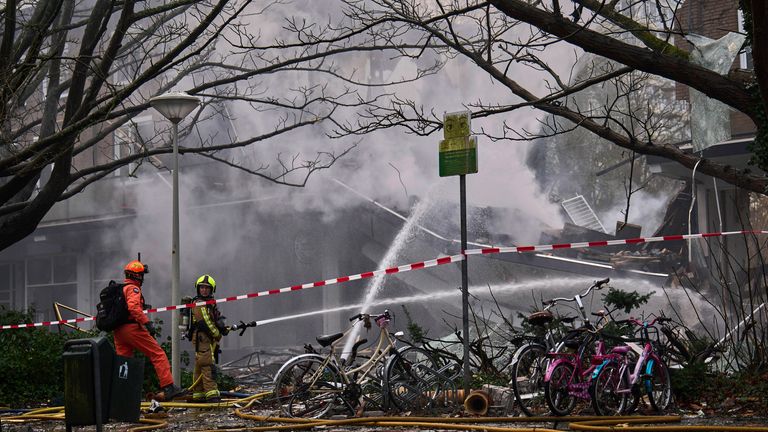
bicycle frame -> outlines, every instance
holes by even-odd
[[[355,381],[359,383],[363,381],[362,379],[368,376],[378,363],[390,355],[392,351],[396,349],[395,340],[385,327],[380,327],[380,331],[377,343],[372,356],[360,365],[351,369],[342,371],[344,376],[348,379],[348,377],[362,372],[361,378]],[[335,352],[335,345],[340,341],[336,341],[331,347],[331,356],[338,362]]]
[[[583,399],[590,399],[588,392],[589,382],[602,365],[606,363],[608,358],[612,358],[615,354],[607,353],[604,342],[601,340],[596,341],[596,353],[591,356],[589,367],[583,369],[584,350],[588,344],[593,342],[590,340],[584,342],[577,352],[573,353],[553,352],[548,353],[547,356],[555,358],[549,363],[545,376],[545,383],[551,380],[552,373],[557,366],[563,363],[569,364],[572,368],[573,372],[568,378],[567,387],[570,395]]]

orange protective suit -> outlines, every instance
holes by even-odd
[[[149,358],[157,374],[161,388],[173,384],[173,378],[168,358],[156,340],[144,326],[150,320],[143,312],[145,305],[141,291],[140,282],[125,278],[124,294],[128,308],[130,322],[123,325],[114,330],[114,341],[117,355],[128,357],[133,357],[134,350],[138,350]]]

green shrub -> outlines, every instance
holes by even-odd
[[[401,305],[407,321],[407,325],[406,329],[410,339],[414,344],[418,344],[423,343],[426,337],[427,333],[421,326],[414,322],[409,312],[409,311],[405,305]]]
[[[655,292],[652,291],[644,295],[642,295],[635,291],[630,292],[610,287],[608,292],[603,295],[603,302],[606,306],[621,310],[622,310],[626,313],[630,313],[634,309],[638,308],[648,302],[648,301]]]
[[[708,372],[705,363],[695,363],[686,366],[682,369],[671,370],[671,382],[675,399],[684,405],[689,404],[704,405],[717,409],[729,409],[735,404],[741,404],[759,411],[764,411],[768,406],[768,373],[756,370],[730,375],[722,373]]]
[[[500,373],[494,373],[490,371],[479,371],[471,375],[470,388],[473,389],[482,389],[486,385],[493,385],[505,387],[509,385],[509,377]],[[455,384],[460,388],[462,387],[461,380]]]
[[[0,331],[0,365],[2,365],[3,377],[0,381],[0,405],[15,407],[21,407],[45,404],[52,399],[60,400],[63,395],[63,365],[62,354],[65,341],[83,336],[77,334],[59,333],[49,328],[34,328],[7,330]],[[33,323],[34,311],[19,312],[0,307],[0,323]]]
[[[9,406],[15,408],[46,405],[54,400],[56,404],[62,404],[64,391],[64,367],[63,358],[64,344],[67,340],[94,337],[98,332],[84,332],[60,333],[49,327],[20,329],[0,331],[0,362],[4,375],[0,382],[0,406]],[[23,312],[8,310],[0,306],[0,323],[33,323],[34,310]],[[143,389],[144,393],[157,391],[159,387],[156,373],[150,361],[139,351],[134,355],[145,360]],[[229,390],[235,387],[234,380],[230,377],[219,373],[217,378],[220,390]],[[182,352],[180,359],[181,367],[190,366],[190,353]],[[191,386],[191,372],[182,370],[182,385]],[[170,358],[170,337],[160,345]],[[101,333],[114,348],[113,335]],[[159,327],[162,321],[157,321]]]
[[[680,402],[699,402],[713,385],[714,380],[708,373],[708,369],[705,364],[700,362],[687,365],[681,369],[670,369],[670,376],[671,386],[676,400]]]

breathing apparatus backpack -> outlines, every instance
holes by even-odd
[[[123,290],[125,284],[119,283],[111,280],[107,287],[103,288],[100,293],[100,301],[97,306],[96,324],[97,328],[103,331],[110,332],[129,321],[129,314]]]
[[[192,337],[193,329],[194,331],[192,320],[192,309],[190,308],[179,309],[180,319],[179,324],[179,328],[183,337],[191,341]],[[180,300],[185,304],[193,303],[196,300],[191,297],[184,297]]]

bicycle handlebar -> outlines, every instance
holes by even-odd
[[[386,309],[383,313],[379,314],[377,314],[359,313],[349,318],[350,323],[351,322],[357,320],[361,320],[372,317],[375,321],[376,320],[383,317],[390,319],[390,311]]]
[[[606,278],[601,280],[596,281],[583,293],[578,296],[581,297],[585,297],[594,289],[600,290],[606,284],[610,281],[610,278]],[[560,297],[547,300],[543,301],[542,303],[547,309],[555,304],[560,301],[576,301],[576,296],[568,298]]]

